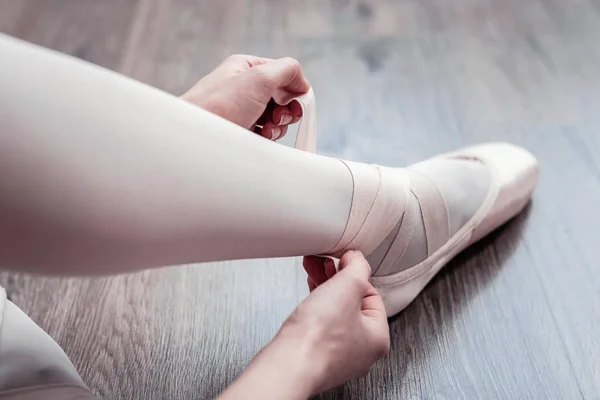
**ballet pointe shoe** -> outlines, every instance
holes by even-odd
[[[375,252],[381,252],[378,263],[372,266],[371,282],[383,298],[388,316],[395,315],[409,305],[444,265],[465,248],[482,238],[515,216],[527,205],[538,182],[539,168],[536,158],[526,150],[508,143],[489,143],[469,147],[432,158],[405,168],[393,168],[342,161],[349,169],[354,181],[354,190],[350,213],[346,228],[339,243],[325,255],[339,258],[345,251],[353,249],[361,250],[367,257]],[[460,201],[447,201],[446,190],[439,185],[445,178],[460,175],[455,169],[467,165],[483,172],[476,179],[486,180],[481,199],[458,225],[455,217],[457,204],[460,209]],[[316,129],[314,96],[311,91],[299,99],[308,123],[299,125],[296,147],[305,150],[315,150]],[[415,243],[422,247],[422,257],[407,256],[414,248]],[[463,193],[464,198],[468,199],[471,193]]]
[[[450,260],[467,247],[482,238],[514,217],[525,208],[538,182],[539,168],[535,157],[522,148],[506,143],[492,143],[466,148],[450,154],[435,157],[436,160],[456,158],[469,160],[483,164],[490,172],[489,188],[484,201],[472,217],[453,235],[447,235],[447,221],[439,211],[428,214],[423,210],[423,215],[428,245],[430,241],[427,219],[432,230],[436,230],[434,236],[443,236],[435,240],[444,242],[439,248],[428,250],[427,258],[412,267],[386,275],[373,276],[371,281],[383,298],[387,314],[391,316],[401,311],[409,305],[428,283]],[[422,202],[434,202],[428,209],[445,210],[442,197],[431,199],[423,199]],[[427,165],[427,161],[418,166],[422,168]],[[393,264],[393,259],[386,262]],[[421,202],[422,210],[426,209]]]

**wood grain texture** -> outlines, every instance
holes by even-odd
[[[522,216],[455,259],[402,314],[391,320],[392,350],[365,378],[319,396],[324,399],[597,399],[600,392],[600,247],[598,241],[600,190],[600,41],[600,1],[592,0],[565,2],[553,0],[374,0],[280,1],[258,0],[207,1],[187,0],[70,1],[0,0],[0,30],[120,71],[171,92],[180,94],[230,53],[241,52],[274,57],[286,55],[299,58],[317,94],[321,153],[399,167],[462,145],[491,140],[511,141],[529,148],[541,161],[542,179],[532,204]],[[279,325],[307,292],[298,259],[245,261],[170,268],[102,279],[51,279],[2,273],[0,280],[15,301],[62,345],[98,397],[109,399],[193,399],[214,397],[241,372],[254,353],[274,335]]]

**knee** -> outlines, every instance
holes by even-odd
[[[0,391],[35,386],[60,384],[86,387],[75,368],[65,353],[51,337],[38,326],[22,311],[10,301],[5,300],[4,312],[0,321]]]

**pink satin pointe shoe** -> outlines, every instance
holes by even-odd
[[[366,255],[373,269],[371,281],[383,298],[388,316],[396,314],[408,306],[442,267],[460,252],[518,214],[528,203],[538,181],[539,169],[537,159],[526,150],[508,143],[490,143],[470,147],[438,156],[405,168],[392,168],[343,161],[351,172],[354,182],[354,191],[348,223],[340,241],[326,255],[340,257],[346,250],[359,249]],[[298,99],[304,110],[304,118],[299,128],[295,147],[313,152],[316,147],[316,126],[314,96],[311,91]]]
[[[503,143],[492,143],[467,148],[426,161],[408,169],[410,177],[418,176],[412,172],[418,170],[419,179],[428,178],[426,170],[429,162],[455,158],[481,163],[489,172],[489,186],[485,198],[473,216],[454,233],[449,232],[449,215],[443,196],[432,186],[420,196],[418,195],[425,231],[427,246],[427,257],[413,266],[399,271],[386,274],[379,274],[383,268],[393,272],[398,257],[386,257],[373,277],[371,281],[383,298],[388,316],[394,315],[408,306],[440,269],[459,253],[471,244],[479,240],[517,215],[527,204],[537,183],[539,172],[537,160],[527,151],[514,145]],[[406,246],[406,239],[398,235],[389,250]],[[424,189],[413,183],[411,177],[411,190],[423,191]],[[403,217],[407,217],[406,210]]]

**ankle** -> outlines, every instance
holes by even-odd
[[[352,177],[353,187],[352,200],[349,214],[344,232],[336,245],[326,253],[338,257],[348,250],[359,250],[366,254],[371,254],[394,228],[400,219],[408,202],[409,188],[406,176],[402,170],[340,160],[348,169]]]

